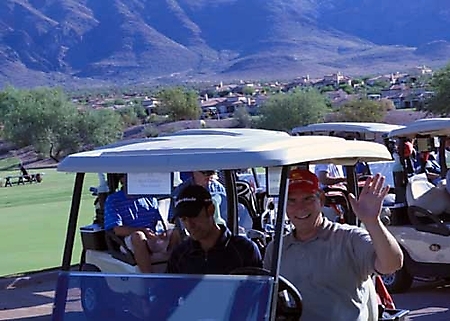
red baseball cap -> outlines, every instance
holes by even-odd
[[[300,191],[313,194],[318,192],[320,190],[318,177],[313,173],[306,169],[295,169],[289,172],[289,191]]]

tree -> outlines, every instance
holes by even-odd
[[[295,127],[323,121],[325,115],[329,110],[326,98],[314,89],[297,89],[288,93],[282,93],[271,96],[261,107],[260,114],[260,118],[257,123],[257,127],[267,129],[290,131]]]
[[[435,93],[433,97],[428,101],[424,105],[422,109],[427,112],[446,117],[450,116],[450,62],[447,66],[440,70],[435,73],[431,81],[431,85]]]
[[[82,113],[78,121],[77,126],[78,130],[77,135],[80,139],[80,145],[84,146],[84,149],[88,149],[93,147],[106,145],[121,139],[123,131],[123,123],[122,123],[119,115],[115,111],[108,109],[100,109],[98,110],[87,110]]]
[[[242,94],[251,96],[252,95],[255,93],[255,88],[251,86],[244,86],[242,89]]]
[[[340,84],[339,87],[341,89],[347,93],[348,94],[353,94],[354,92],[354,88],[350,85],[346,83],[347,84]]]
[[[334,86],[330,85],[329,85],[322,87],[320,90],[321,93],[329,92],[331,91],[335,91],[335,90]]]
[[[147,113],[146,115],[145,108],[141,106],[143,105],[130,105],[132,106],[128,106],[120,108],[116,111],[120,115],[125,126],[128,127],[144,123],[145,122],[147,118]]]
[[[175,88],[165,89],[159,92],[158,97],[162,103],[157,107],[158,114],[165,114],[169,116],[170,120],[174,121],[199,119],[201,113],[201,109],[198,102],[197,93],[191,90],[185,90],[179,87]]]
[[[338,108],[332,120],[338,121],[353,122],[382,122],[389,108],[391,108],[390,105],[385,102],[369,100],[367,99],[356,99],[346,103]]]
[[[6,116],[10,110],[16,106],[18,101],[20,97],[20,91],[16,90],[12,87],[7,87],[4,91],[0,92],[0,124],[2,124]]]
[[[122,131],[122,125],[119,115],[112,111],[90,111],[80,112],[74,104],[72,104],[61,90],[44,88],[33,90],[18,90],[10,88],[0,94],[2,100],[11,103],[10,107],[6,110],[3,120],[4,130],[4,137],[10,141],[18,147],[32,146],[42,155],[47,155],[51,149],[55,158],[84,149],[89,145],[97,146],[117,140],[118,136]],[[86,126],[91,120],[91,113],[96,114],[97,120],[93,126]],[[112,118],[105,113],[113,113]]]
[[[11,89],[3,93],[10,97],[9,101],[13,101],[13,105],[6,112],[4,120],[4,134],[6,138],[21,148],[32,144],[38,152],[43,153],[48,152],[51,143],[56,143],[55,140],[73,131],[74,118],[77,114],[76,108],[71,104],[60,90],[55,90],[43,89],[19,91],[20,90]]]
[[[240,107],[236,109],[233,115],[233,118],[235,118],[237,122],[237,127],[242,128],[246,128],[251,127],[252,123],[252,119],[246,108],[247,107]]]

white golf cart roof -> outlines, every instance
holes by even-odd
[[[244,136],[242,135],[260,136],[264,135],[271,136],[289,136],[287,132],[260,129],[238,128],[205,128],[201,129],[185,129],[171,133],[164,133],[158,137],[178,136],[185,135],[210,135],[233,136]],[[156,138],[149,138],[146,137],[142,138],[137,138],[126,140],[120,141],[97,148],[95,149],[102,149],[122,146],[137,143],[150,141]]]
[[[292,130],[292,135],[303,134],[320,134],[327,135],[331,132],[347,132],[370,133],[378,133],[382,134],[391,132],[393,130],[405,127],[401,125],[396,125],[380,123],[362,122],[330,122],[328,123],[322,123],[310,124],[306,126],[296,127]]]
[[[261,129],[239,128],[205,128],[201,129],[186,129],[175,132],[167,135],[162,135],[165,136],[192,135],[215,135],[234,136],[253,135],[257,136],[264,135],[275,136],[273,135],[280,136],[289,136],[289,134],[285,132],[279,131],[267,130]]]
[[[365,161],[372,161],[391,160],[391,155],[384,145],[370,142],[350,141],[335,137],[319,136],[295,137],[274,132],[273,135],[260,135],[246,134],[246,130],[242,128],[243,134],[234,136],[221,134],[193,135],[180,135],[168,136],[128,143],[118,144],[114,147],[110,147],[69,155],[58,165],[58,171],[86,173],[90,172],[95,173],[101,172],[112,173],[125,172],[129,173],[186,171],[214,169],[230,169],[254,167],[268,167],[288,165],[309,162],[313,164],[318,163],[332,163],[344,165],[354,165],[358,160]]]
[[[393,138],[398,137],[413,138],[417,135],[428,135],[432,137],[435,136],[450,136],[450,118],[428,118],[415,121],[402,128],[396,129],[389,133],[389,137]]]

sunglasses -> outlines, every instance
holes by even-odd
[[[211,176],[216,174],[216,172],[214,171],[200,171],[200,173],[201,173],[205,176]]]

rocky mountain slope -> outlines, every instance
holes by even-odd
[[[267,79],[294,77],[307,74],[318,75],[339,70],[351,74],[358,74],[402,69],[420,64],[441,66],[450,59],[450,8],[445,0],[400,0],[396,1],[380,0],[354,1],[350,0],[79,0],[1,0],[0,8],[0,85],[11,84],[18,86],[31,86],[49,84],[68,86],[80,86],[119,83],[124,84],[232,78]]]

